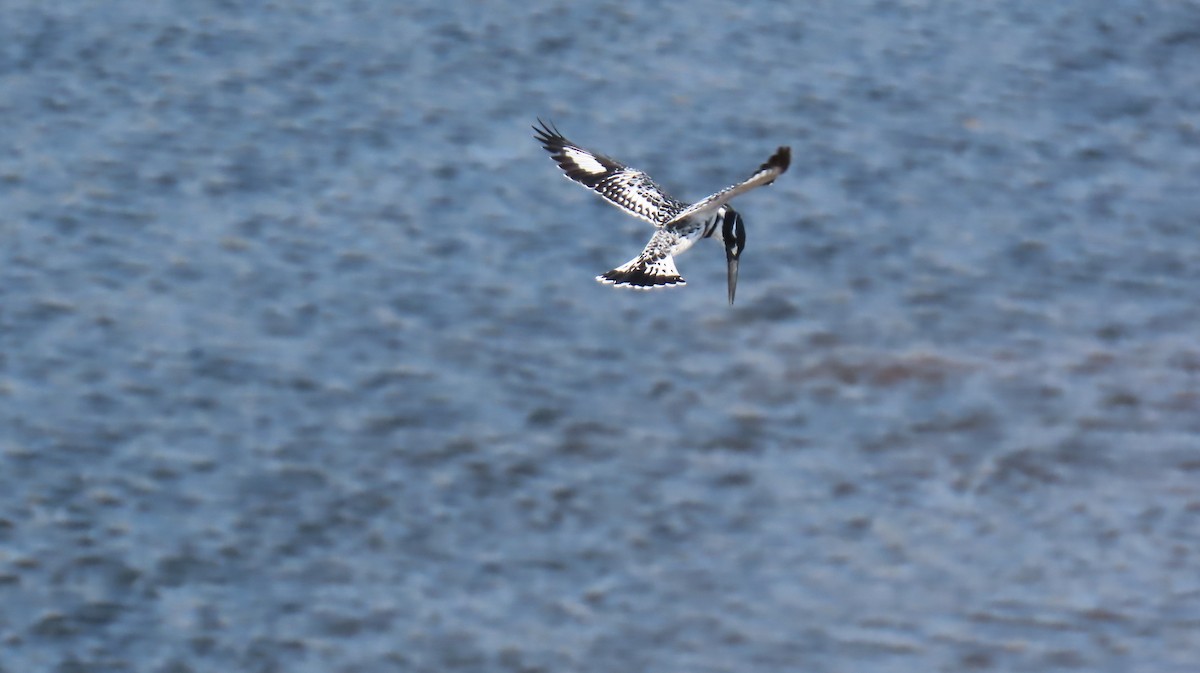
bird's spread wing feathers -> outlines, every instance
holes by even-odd
[[[764,164],[759,167],[751,177],[742,182],[726,188],[676,213],[664,226],[668,227],[698,215],[702,215],[709,211],[719,208],[735,197],[752,189],[770,184],[788,169],[790,162],[790,147],[780,147]]]
[[[647,245],[638,256],[622,265],[596,277],[599,282],[616,286],[647,290],[662,287],[684,286],[686,282],[679,273],[671,252],[678,239],[678,235],[665,229],[657,230]]]
[[[682,203],[665,192],[643,172],[626,166],[604,155],[598,154],[573,144],[560,134],[554,126],[538,119],[540,126],[535,126],[536,138],[551,155],[567,177],[593,190],[608,201],[628,213],[658,226],[672,219],[687,208],[687,204]]]

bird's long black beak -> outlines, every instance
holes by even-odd
[[[738,277],[739,260],[735,257],[727,256],[728,290],[729,303],[733,306],[735,296]]]

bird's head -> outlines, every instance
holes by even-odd
[[[739,258],[745,246],[745,231],[742,216],[731,208],[725,205],[723,218],[722,239],[725,247],[727,259],[728,287],[728,293],[730,304],[734,303],[738,274]]]

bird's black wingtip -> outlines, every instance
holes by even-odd
[[[781,174],[787,171],[790,165],[791,156],[790,147],[786,146],[780,146],[763,167],[773,168],[777,168]]]
[[[565,141],[565,139],[552,122],[543,121],[540,117],[536,117],[538,124],[530,126],[535,132],[535,138],[540,142],[544,144],[551,143],[556,140]]]

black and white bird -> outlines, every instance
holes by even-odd
[[[733,198],[752,189],[770,184],[788,169],[790,161],[790,147],[781,147],[747,179],[690,205],[674,198],[665,192],[643,172],[626,166],[606,156],[592,152],[568,141],[553,125],[538,119],[540,126],[534,126],[535,136],[569,178],[591,189],[617,207],[654,225],[657,230],[639,256],[595,278],[602,283],[644,290],[662,287],[683,286],[686,282],[677,270],[674,258],[688,249],[699,239],[712,237],[719,225],[727,259],[728,294],[731,305],[734,301],[740,256],[745,246],[745,231],[742,216],[726,204]]]

